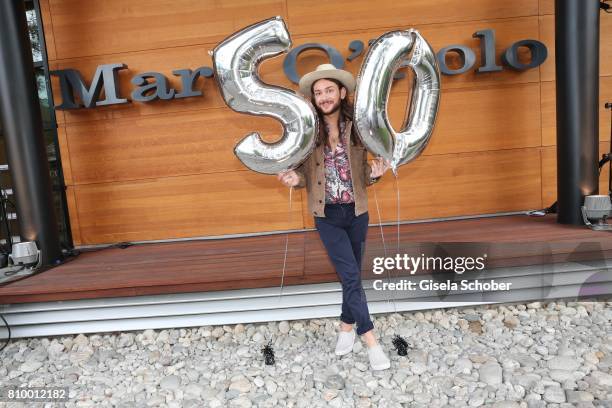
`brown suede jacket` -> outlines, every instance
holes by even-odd
[[[313,216],[318,217],[325,217],[324,211],[325,203],[325,179],[324,156],[324,144],[315,147],[315,148],[310,156],[295,171],[299,178],[299,182],[294,188],[301,188],[306,187],[308,198],[308,207]],[[355,204],[355,216],[365,213],[368,209],[368,200],[366,187],[377,182],[380,178],[371,179],[371,167],[367,161],[367,151],[362,145],[358,146],[354,145],[349,141],[348,157],[351,169],[351,173]],[[352,122],[347,120],[343,137],[347,140],[352,127]]]

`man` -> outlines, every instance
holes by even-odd
[[[366,186],[372,185],[390,168],[389,163],[379,158],[374,160],[370,166],[367,161],[367,151],[355,133],[352,124],[353,109],[347,94],[355,89],[355,81],[351,73],[337,69],[332,64],[322,64],[314,71],[303,76],[299,84],[300,92],[311,98],[320,118],[320,130],[314,151],[298,169],[279,173],[278,178],[286,186],[299,188],[306,187],[308,195],[308,204],[321,239],[342,283],[343,297],[340,331],[335,352],[340,356],[352,351],[355,335],[352,324],[357,323],[357,334],[363,337],[368,347],[368,353],[372,369],[379,370],[390,368],[390,361],[374,335],[374,327],[369,315],[366,296],[361,281],[361,265],[364,252],[369,218],[368,214]]]

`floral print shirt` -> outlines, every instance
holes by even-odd
[[[345,139],[345,122],[341,121],[339,132],[341,136],[334,152],[332,152],[330,147],[326,144],[324,150],[325,177],[326,181],[325,186],[325,204],[350,203],[354,202],[354,195],[352,183],[351,172],[348,156],[349,141]]]

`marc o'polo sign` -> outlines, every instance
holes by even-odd
[[[119,90],[117,86],[117,74],[119,70],[127,69],[127,65],[122,63],[99,65],[88,89],[78,70],[70,69],[50,71],[50,75],[59,76],[62,99],[62,104],[54,107],[58,109],[63,110],[95,107],[128,103],[128,100],[119,96]],[[177,99],[202,95],[202,91],[193,89],[196,81],[200,76],[207,77],[212,77],[213,73],[212,69],[208,67],[200,67],[194,71],[190,69],[173,70],[173,74],[181,78],[181,91],[174,89],[169,86],[168,78],[157,72],[146,72],[135,75],[130,82],[137,87],[131,93],[131,101],[146,102],[158,99],[164,100]],[[104,89],[104,100],[99,100],[100,90]],[[75,96],[79,96],[80,104],[75,100]]]
[[[99,65],[88,88],[78,70],[68,69],[51,71],[50,74],[59,77],[62,100],[62,104],[54,107],[60,110],[76,109],[129,103],[128,99],[119,96],[117,77],[118,71],[126,69],[128,65],[121,63]],[[187,69],[173,70],[173,75],[178,76],[182,82],[179,90],[169,86],[168,78],[161,73],[152,71],[138,74],[131,78],[131,82],[135,87],[131,94],[131,101],[144,102],[202,96],[202,91],[194,89],[196,81],[201,77],[211,78],[214,71],[209,67],[200,67],[195,70]],[[501,58],[503,64],[512,70],[522,71],[540,66],[547,59],[547,47],[538,40],[527,39],[515,42],[502,53]],[[462,45],[451,45],[441,49],[436,53],[441,73],[445,75],[458,75],[469,71],[476,63],[476,56],[470,47]],[[296,64],[299,55],[308,50],[317,50],[325,52],[331,63],[338,68],[344,68],[344,58],[336,48],[324,43],[307,43],[292,49],[284,58],[283,69],[288,79],[297,85],[299,81]],[[495,43],[495,32],[489,28],[475,32],[472,37],[480,39],[481,60],[476,72],[485,73],[502,71],[503,67],[496,64]],[[346,59],[352,61],[364,52],[365,44],[360,39],[349,42],[348,48],[352,52]],[[460,67],[450,69],[446,62],[446,56],[452,52],[460,57]],[[520,62],[519,55],[520,46],[529,49],[532,57],[528,63]],[[405,77],[403,73],[397,72],[393,78],[398,79]],[[104,88],[104,99],[100,100],[100,92]],[[368,45],[375,41],[370,39]]]

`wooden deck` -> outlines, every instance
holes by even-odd
[[[0,304],[193,292],[276,286],[280,285],[286,234],[253,237],[146,244],[87,252],[64,264],[29,277],[0,287]],[[451,254],[457,256],[477,256],[483,253],[488,255],[487,267],[504,267],[545,264],[568,261],[585,261],[612,258],[612,235],[608,232],[594,232],[585,227],[556,224],[556,216],[534,217],[516,215],[509,216],[400,225],[400,252],[417,256],[422,253]],[[290,234],[284,284],[291,285],[336,281],[337,277],[315,230]],[[385,255],[379,226],[370,226],[362,274],[365,279],[371,277],[372,258]],[[385,226],[384,233],[387,255],[392,256],[397,248],[397,226]],[[436,247],[430,243],[445,243],[449,244]]]

